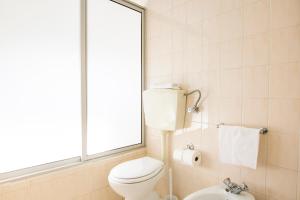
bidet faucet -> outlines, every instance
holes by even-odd
[[[233,182],[232,183],[230,178],[227,178],[223,180],[223,182],[227,187],[225,189],[226,192],[229,192],[235,194],[239,194],[243,191],[247,191],[248,190],[248,186],[244,183],[240,185],[237,184]]]

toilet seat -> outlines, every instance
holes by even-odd
[[[164,166],[163,162],[149,157],[143,157],[141,158],[125,162],[114,167],[109,175],[111,180],[122,184],[131,184],[143,182],[148,180],[160,173]]]

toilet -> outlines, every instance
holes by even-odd
[[[143,92],[143,101],[145,117],[145,124],[150,127],[159,130],[161,136],[161,161],[147,156],[137,159],[125,162],[118,165],[111,170],[108,179],[110,185],[112,189],[126,200],[160,200],[159,195],[154,190],[157,183],[164,174],[167,163],[162,162],[162,160],[167,161],[167,135],[171,132],[183,128],[184,122],[186,99],[185,90],[180,89],[177,87],[168,87],[149,89]]]
[[[114,167],[110,172],[108,179],[110,185],[113,190],[121,196],[125,198],[125,200],[160,200],[159,195],[154,191],[154,187],[162,176],[164,172],[164,163],[161,161],[147,156],[140,158],[124,162]]]

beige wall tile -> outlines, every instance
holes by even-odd
[[[243,35],[243,14],[242,9],[237,9],[221,15],[220,21],[221,31],[221,41],[226,41],[236,39],[240,39]]]
[[[222,70],[220,75],[221,77],[220,83],[221,83],[220,89],[221,91],[221,95],[222,97],[231,98],[241,97],[242,95],[242,69],[225,69],[227,70]]]
[[[147,39],[148,40],[162,36],[164,34],[168,33],[170,30],[170,25],[166,25],[167,23],[167,18],[162,19],[162,17],[160,14],[149,11],[147,12],[146,13],[146,27],[148,31],[145,34],[145,35]],[[157,31],[154,31],[155,30]]]
[[[240,40],[235,40],[227,42],[221,44],[220,64],[221,68],[227,69],[234,68],[240,68],[242,65],[242,49],[243,47],[242,40],[238,39]]]
[[[0,191],[2,194],[5,193],[9,193],[13,192],[17,190],[22,190],[28,188],[29,184],[27,180],[18,180],[20,181],[16,181],[4,183],[3,182],[0,186]]]
[[[275,199],[279,199],[296,200],[297,190],[297,171],[289,170],[269,165],[267,169],[267,177],[266,181],[267,187],[267,199],[271,200]]]
[[[110,187],[106,187],[106,191],[107,199],[112,200],[122,200],[123,198],[114,192]]]
[[[268,125],[268,100],[266,99],[262,99],[258,98],[260,99],[248,99],[244,100],[243,105],[243,125],[251,127],[267,127]]]
[[[298,138],[298,160],[297,158],[298,162],[298,173],[300,170],[300,135]],[[300,176],[300,174],[297,175]],[[299,178],[300,178],[300,177],[299,176]],[[299,183],[300,183],[300,182],[299,181]],[[300,192],[300,191],[299,190],[299,192]]]
[[[219,171],[219,182],[221,183],[225,178],[230,177],[233,182],[240,183],[241,181],[241,167],[237,166],[230,165],[226,164],[222,164],[220,163],[218,171]]]
[[[204,78],[204,74],[203,74],[200,72],[186,72],[184,75],[184,85],[187,91],[189,91],[195,89],[200,89],[201,85],[200,85]],[[187,100],[188,100],[189,106],[193,104],[196,99],[197,96],[195,95],[191,96],[189,96]]]
[[[186,66],[186,70],[188,73],[193,72],[198,72],[203,68],[202,65],[202,56],[203,58],[202,49],[202,41],[201,34],[197,33],[191,33],[186,35],[186,51],[184,55],[185,57]]]
[[[188,2],[190,0],[172,0],[172,5],[173,7],[182,6],[183,4]]]
[[[264,163],[259,163],[257,169],[255,170],[247,168],[242,168],[241,171],[241,179],[247,184],[249,188],[249,192],[250,192],[254,194],[265,194],[266,192],[266,178],[265,180],[266,174],[266,164]]]
[[[159,132],[153,130],[154,133],[150,134],[149,131],[149,129],[147,129],[146,139],[147,153],[147,154],[156,158],[160,158],[160,139]]]
[[[265,33],[269,31],[269,15],[270,11],[269,4],[269,0],[248,0],[246,1],[251,1],[251,3],[247,3],[245,4],[244,13],[244,31],[245,35],[251,35],[261,33]]]
[[[270,43],[269,39],[268,34],[257,34],[259,35],[250,36],[245,38],[243,44],[243,66],[247,66],[268,65],[269,61],[269,49]]]
[[[221,38],[221,17],[219,16],[215,16],[215,17],[208,19],[204,20],[203,23],[203,40],[204,44],[215,43],[220,42]]]
[[[203,19],[208,19],[213,17],[219,14],[220,12],[221,7],[221,3],[220,0],[203,0],[202,3]]]
[[[146,70],[146,73],[149,74],[150,77],[167,76],[172,74],[172,53],[161,56],[157,56],[157,58],[154,57],[149,59],[151,59],[150,61],[148,58],[147,65],[152,67]]]
[[[150,77],[146,79],[146,87],[151,87],[152,85],[165,83],[167,82],[171,82],[172,80],[172,74],[168,74],[170,75],[162,76],[154,76],[150,78]]]
[[[220,122],[219,109],[219,98],[215,97],[208,97],[204,99],[201,104],[201,115],[202,123],[211,124],[209,125],[214,125]]]
[[[152,57],[161,56],[167,54],[170,52],[171,52],[172,46],[172,39],[171,34],[164,34],[164,35],[157,37],[151,39],[151,43],[146,47],[147,53],[148,51],[147,57],[148,55],[150,59]]]
[[[300,181],[300,177],[299,172],[298,170],[298,178],[297,187],[298,185],[297,192],[297,200],[299,200],[300,198],[300,183],[299,185]]]
[[[94,179],[91,178],[90,167],[86,166],[87,167],[83,166],[85,167],[79,168],[77,169],[73,174],[66,178],[58,181],[58,186],[61,186],[62,191],[64,187],[64,185],[70,185],[69,191],[65,191],[67,192],[66,195],[67,195],[70,193],[75,192],[80,195],[90,192],[95,188],[97,188],[97,184],[96,186],[92,185],[94,184]],[[99,177],[100,179],[104,179],[104,177]]]
[[[268,136],[268,162],[269,164],[293,170],[298,170],[298,151],[299,143],[298,145],[299,135],[297,134],[286,134],[270,133]]]
[[[243,1],[239,0],[221,0],[221,12],[227,12],[231,10],[241,8],[243,4]]]
[[[202,101],[204,101],[206,97],[216,97],[220,96],[220,71],[217,69],[212,69],[210,70],[204,70],[200,71],[201,80],[197,83],[200,85],[196,85],[196,88],[201,89],[202,95]]]
[[[197,146],[201,145],[200,144],[201,138],[201,129],[198,129],[194,130],[186,131],[180,134],[176,134],[171,136],[172,144],[172,148],[173,150],[178,148],[180,149],[185,148],[187,144],[191,144],[192,143]]]
[[[189,194],[194,191],[194,188],[191,187],[191,184],[187,184],[185,183],[189,183],[191,179],[190,177],[193,177],[193,171],[190,166],[186,166],[181,164],[175,164],[177,165],[173,165],[172,169],[173,169],[174,182],[174,186],[175,194],[178,195],[180,199],[182,199]]]
[[[300,98],[300,63],[287,63],[283,64],[280,64],[271,66],[270,72],[269,77],[270,75],[270,97],[279,98]]]
[[[172,20],[173,21],[178,24],[185,24],[187,19],[187,13],[186,4],[180,3],[182,4],[177,4],[177,6],[175,2],[171,2],[173,3],[172,6],[171,14]]]
[[[21,190],[17,190],[12,192],[3,193],[1,197],[0,195],[1,199],[2,200],[28,200],[28,191],[25,189],[19,189]]]
[[[56,186],[56,180],[54,179],[47,179],[43,180],[41,179],[39,180],[34,180],[30,182],[29,193],[29,199],[36,200],[42,199],[44,200],[59,199],[61,195],[62,196],[65,197],[64,195],[57,194],[59,193],[57,192],[62,190],[57,187]],[[54,191],[57,189],[59,189],[58,191]],[[75,194],[74,196],[76,196]]]
[[[22,181],[18,181],[4,184],[0,185],[0,194],[1,200],[29,200],[28,195],[28,191],[29,185],[28,181],[24,180],[20,180]]]
[[[199,150],[200,149],[202,153],[201,168],[206,170],[206,172],[213,173],[219,168],[218,153],[218,131],[215,124],[211,124],[213,125],[210,125],[205,128],[203,128],[200,140]]]
[[[17,181],[1,184],[0,185],[0,194],[1,200],[29,200],[28,195],[29,182],[26,180],[19,180],[21,181]]]
[[[300,27],[298,26],[296,27],[292,27],[275,30],[271,33],[271,63],[273,64],[289,62],[299,61],[300,57],[300,39],[299,34],[300,36]]]
[[[160,1],[153,0],[151,1],[147,1],[146,5],[145,5],[149,11],[149,12],[154,11],[152,12],[157,12],[161,14],[162,14],[167,11],[169,11],[172,7],[172,0],[168,0]]]
[[[183,53],[183,51],[185,43],[186,35],[185,26],[181,26],[181,25],[174,24],[172,28],[172,47],[171,51],[174,52],[179,52]]]
[[[184,88],[188,90],[199,88],[203,95],[200,114],[186,115],[186,128],[177,132],[172,138],[172,148],[181,148],[192,141],[203,153],[201,168],[191,168],[174,161],[172,165],[174,169],[174,188],[177,195],[182,198],[194,191],[221,182],[223,178],[230,176],[236,182],[244,181],[249,184],[250,190],[258,200],[273,200],[278,199],[291,200],[296,198],[297,170],[300,152],[298,141],[298,134],[300,130],[300,123],[299,72],[300,46],[299,1],[293,0],[200,0],[183,1],[179,0],[171,13],[176,11],[180,17],[186,12],[186,22],[177,22],[183,18],[169,19],[165,13],[161,18],[162,23],[173,22],[165,27],[174,26],[173,30],[168,33],[168,27],[149,35],[157,35],[161,37],[174,34],[172,41],[174,46],[169,51],[177,53],[172,53],[172,72],[155,70],[155,76],[151,75],[150,80],[157,80],[159,76],[161,81],[177,80],[183,83]],[[218,138],[215,124],[221,122],[252,127],[269,127],[269,134],[260,136],[260,147],[257,170],[253,170],[229,165],[220,164],[218,160]],[[159,140],[152,139],[148,142],[150,155],[159,149]],[[159,56],[165,56],[160,53],[150,59],[156,59],[157,66],[167,65]],[[190,105],[194,99],[188,99]],[[152,64],[146,66],[152,69]],[[150,32],[156,32],[153,28]]]
[[[107,186],[108,184],[107,176],[106,176],[105,172],[105,168],[104,161],[103,163],[97,164],[92,165],[89,169],[90,178],[92,190],[96,190]]]
[[[190,190],[193,191],[198,191],[200,187],[201,188],[209,187],[215,185],[219,183],[218,176],[217,174],[204,168],[198,167],[200,168],[195,168],[193,171],[193,177],[195,177],[191,180],[192,182],[192,187],[190,187]]]
[[[106,186],[105,188],[103,188],[96,190],[89,194],[90,198],[90,200],[97,200],[104,199],[108,199],[108,195],[107,188]]]
[[[73,200],[91,200],[91,195],[88,193],[80,196],[78,196],[72,199]]]
[[[253,3],[260,1],[262,0],[243,0],[245,6],[246,6]]]
[[[298,0],[271,0],[271,25],[273,29],[291,26],[298,25],[300,24],[300,1]]]
[[[263,67],[258,67],[244,68],[243,71],[243,96],[246,98],[264,98],[268,97],[268,70],[267,66],[261,66]]]
[[[166,173],[159,181],[156,186],[155,189],[159,194],[162,197],[166,196],[168,193],[168,177]]]
[[[182,77],[184,76],[184,72],[185,70],[183,66],[185,66],[184,63],[184,57],[183,52],[176,52],[172,54],[172,73],[173,77],[175,75]],[[180,83],[182,82],[178,82],[176,83]]]
[[[195,73],[199,72],[202,68],[202,55],[199,51],[200,51],[202,50],[196,51],[192,50],[194,49],[189,49],[188,51],[187,49],[187,54],[185,54],[186,69],[187,73]]]
[[[218,69],[220,66],[220,52],[221,46],[220,48],[219,44],[211,43],[209,44],[204,44],[203,47],[203,68],[206,69]]]
[[[187,24],[194,26],[197,26],[203,19],[203,1],[195,0],[188,0],[187,2],[186,0],[187,11],[187,15],[186,19]]]
[[[228,124],[233,124],[240,125],[242,121],[242,107],[241,98],[221,98],[220,103],[220,122]]]
[[[299,134],[300,126],[300,100],[284,99],[273,99],[269,101],[269,129],[273,132],[277,132],[287,134]]]
[[[255,200],[266,200],[266,198],[267,198],[265,193],[255,193],[253,194],[255,198]]]

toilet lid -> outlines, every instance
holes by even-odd
[[[118,179],[137,179],[143,177],[148,176],[159,171],[163,168],[163,162],[149,157],[143,157],[141,158],[125,162],[118,165],[112,169],[110,175],[115,178]]]

